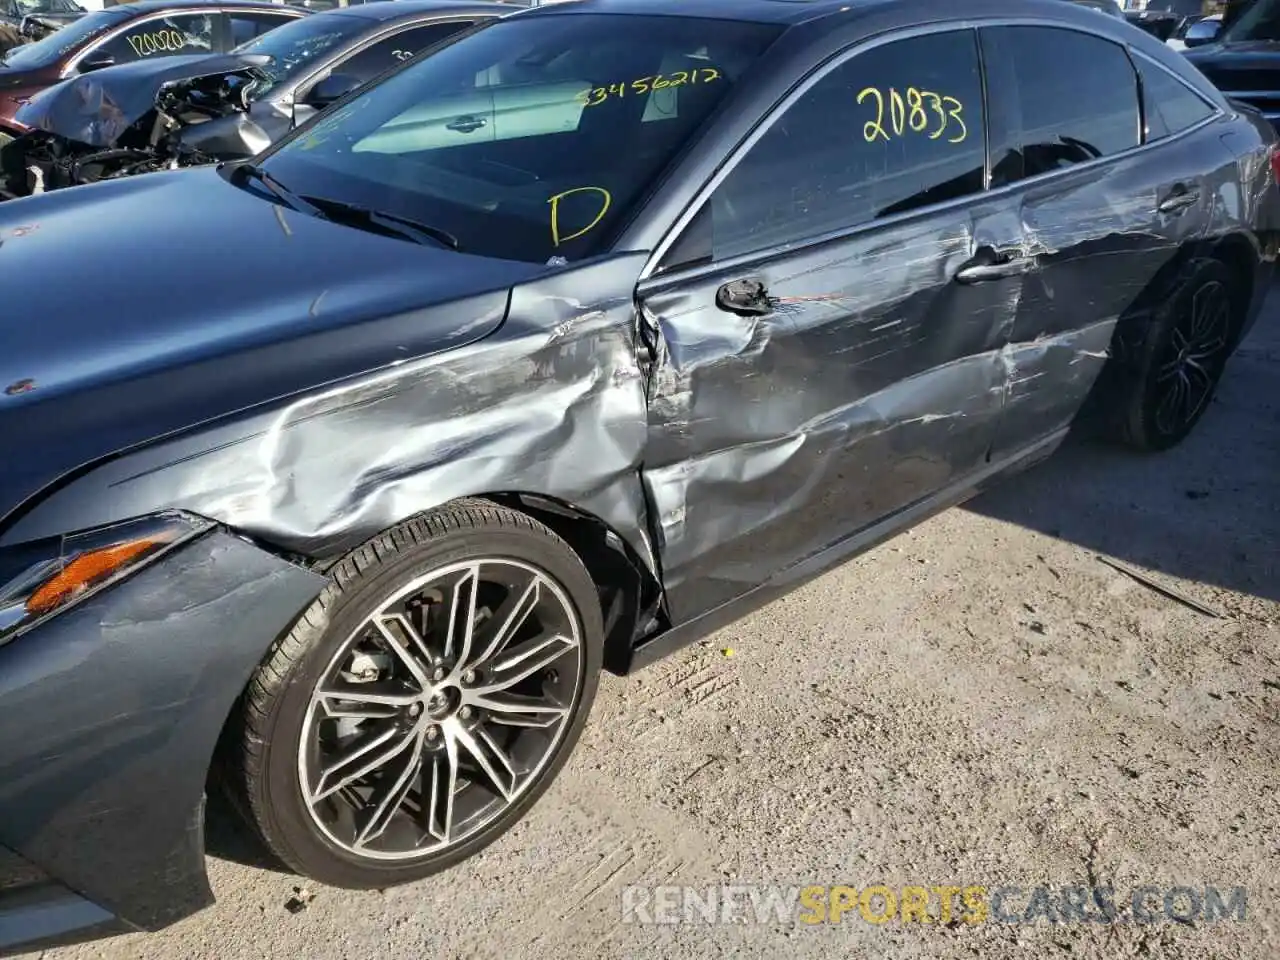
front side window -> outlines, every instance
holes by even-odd
[[[409,64],[300,130],[262,163],[267,170],[296,193],[410,218],[454,235],[465,252],[542,263],[554,257],[575,260],[597,254],[675,156],[699,133],[710,114],[748,74],[780,29],[775,25],[656,16],[591,14],[534,16],[497,21]]]
[[[418,26],[401,31],[393,36],[377,41],[334,68],[334,72],[352,76],[364,81],[370,80],[394,66],[414,56],[419,51],[460,32],[472,25],[472,21],[452,21]]]
[[[721,259],[862,225],[870,221],[982,191],[985,158],[982,86],[975,33],[965,30],[900,40],[859,53],[827,73],[774,121],[715,191],[711,203],[712,257]]]
[[[341,48],[367,29],[369,25],[363,18],[342,15],[328,16],[322,15],[295,19],[234,48],[233,53],[269,56],[270,60],[262,69],[270,79],[257,85],[249,93],[250,98],[260,98],[283,83],[291,83],[305,77],[322,57]]]
[[[110,58],[116,65],[146,59],[176,55],[208,54],[215,51],[214,42],[215,14],[176,14],[166,17],[146,20],[133,25],[118,35],[102,43],[91,51],[85,59]]]
[[[1155,141],[1189,128],[1213,115],[1215,108],[1166,71],[1145,59],[1135,58],[1141,78],[1147,141]]]
[[[1014,98],[1014,130],[1009,143],[1002,145],[1002,155],[993,156],[993,185],[1000,185],[1123,152],[1138,145],[1140,123],[1137,76],[1125,50],[1120,45],[1089,34],[1057,28],[1016,26],[984,29],[984,46],[990,63],[996,63],[1011,79],[1013,89],[1000,92]]]

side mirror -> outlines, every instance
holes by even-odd
[[[348,74],[332,74],[317,83],[308,94],[305,99],[305,104],[317,109],[321,109],[340,99],[361,85],[361,79]]]
[[[81,61],[78,67],[79,73],[87,73],[107,67],[113,66],[115,63],[114,57],[107,55],[93,55]]]
[[[1199,20],[1189,26],[1184,35],[1183,40],[1188,48],[1213,43],[1218,39],[1222,31],[1221,21],[1213,20]]]

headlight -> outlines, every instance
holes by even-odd
[[[174,548],[205,532],[214,525],[210,522],[183,514],[164,514],[137,519],[64,537],[51,543],[44,556],[36,555],[33,562],[24,564],[20,572],[0,586],[0,644],[8,641],[57,613],[147,565]]]

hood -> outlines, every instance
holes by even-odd
[[[13,91],[35,86],[42,87],[48,84],[50,72],[48,68],[33,69],[29,70],[8,68],[0,64],[0,96],[6,95]]]
[[[1264,41],[1243,41],[1213,44],[1184,51],[1184,56],[1222,90],[1254,90],[1263,91],[1280,90],[1280,43]]]
[[[26,99],[46,87],[49,83],[57,81],[56,70],[52,71],[46,68],[35,70],[25,70],[9,69],[0,65],[0,119],[12,120]]]
[[[27,498],[74,469],[166,434],[349,377],[474,341],[497,329],[504,319],[510,286],[548,272],[548,267],[470,256],[365,232],[298,213],[258,196],[259,185],[232,186],[215,167],[199,167],[77,187],[0,204],[0,458],[0,521]]]
[[[263,55],[193,55],[144,60],[101,69],[57,83],[38,93],[18,110],[15,119],[25,127],[47,131],[90,146],[109,147],[127,129],[155,108],[157,95],[164,85],[207,76],[244,72],[247,79],[267,77],[257,69],[269,62],[271,58]]]

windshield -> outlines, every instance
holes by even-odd
[[[272,62],[261,68],[271,79],[258,82],[245,93],[251,99],[260,98],[280,83],[296,79],[308,70],[315,61],[327,52],[368,29],[370,23],[364,19],[350,16],[320,14],[291,21],[235,48],[232,53],[266,55],[272,57]]]
[[[89,40],[121,23],[128,16],[121,13],[118,7],[89,14],[70,23],[40,40],[14,48],[4,55],[3,61],[6,67],[18,69],[36,69],[53,65],[69,53],[78,49]]]
[[[1280,3],[1275,0],[1258,0],[1244,12],[1237,21],[1224,31],[1220,38],[1224,42],[1267,41],[1280,41]]]
[[[615,227],[781,30],[771,25],[674,17],[591,14],[517,16],[476,31],[399,71],[297,133],[263,163],[273,176],[298,194],[355,204],[430,225],[456,236],[463,252],[542,263],[553,257],[576,259],[597,254]]]
[[[66,14],[83,12],[81,7],[72,0],[16,0],[19,15],[25,16],[35,14]]]

